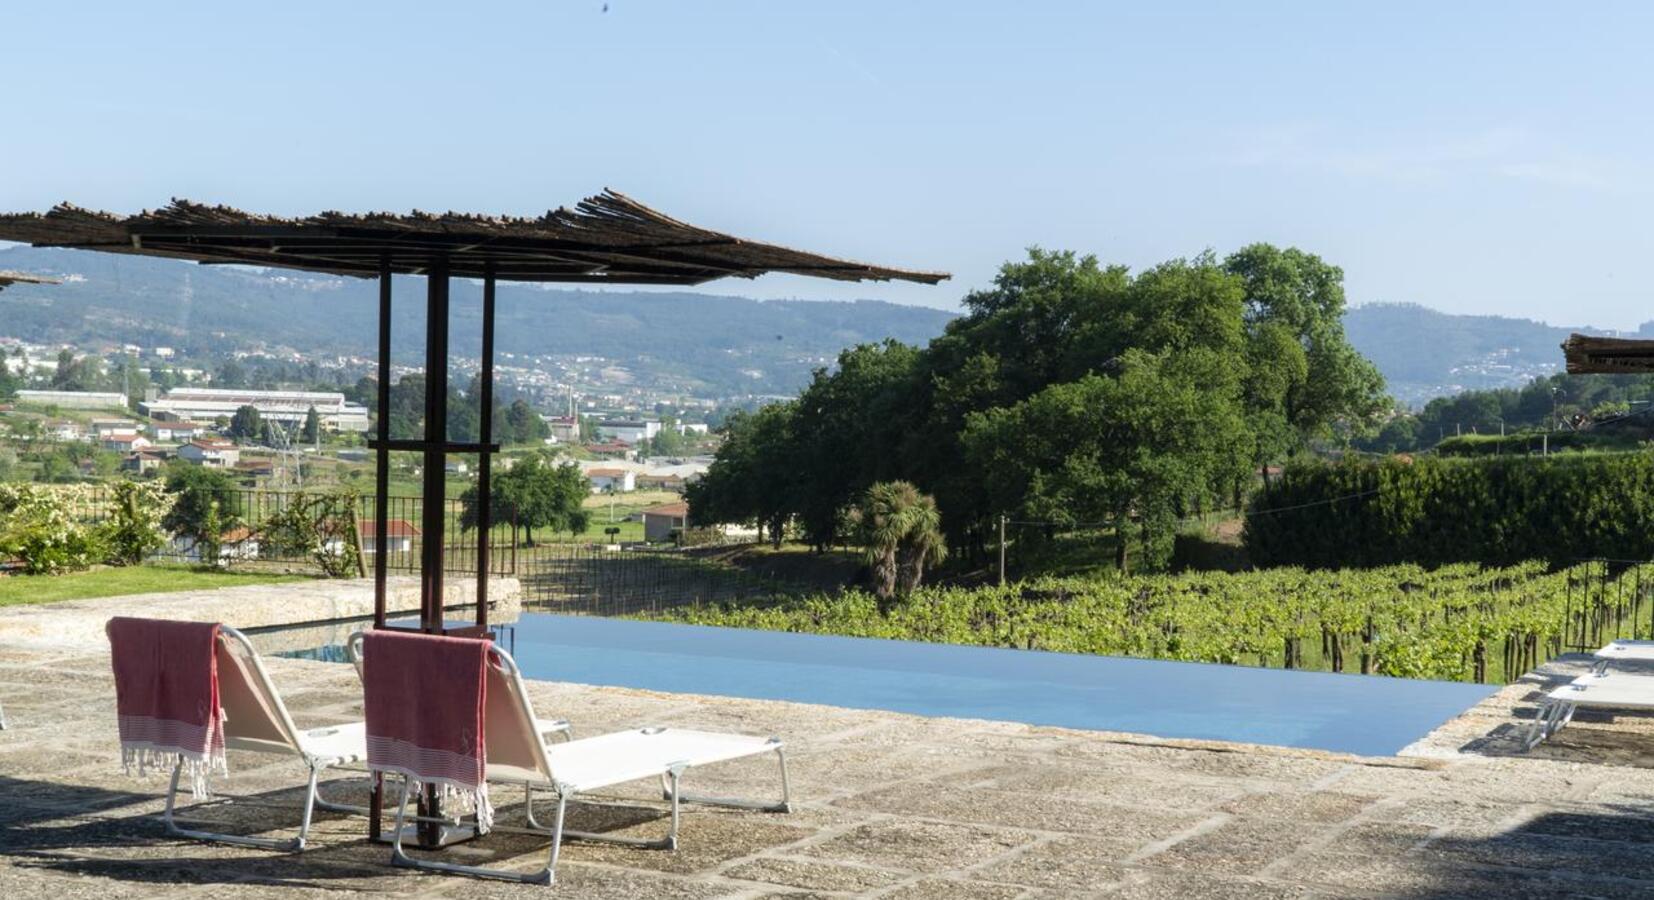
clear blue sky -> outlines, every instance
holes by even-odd
[[[273,212],[416,208],[536,214],[609,185],[696,224],[869,261],[955,272],[943,287],[851,285],[783,277],[715,283],[715,292],[814,298],[874,297],[948,307],[1029,244],[1086,251],[1134,266],[1259,240],[1301,246],[1345,267],[1350,297],[1624,328],[1654,316],[1645,269],[1654,252],[1648,209],[1654,189],[1654,3],[1245,3],[691,2],[603,0],[509,3],[381,4],[333,2],[11,4],[0,16],[0,210],[41,209],[61,199],[124,212],[159,205],[173,195]]]

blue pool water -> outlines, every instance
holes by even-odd
[[[812,635],[529,613],[501,638],[528,678],[690,693],[792,701],[924,715],[975,718],[1175,737],[1247,742],[1389,756],[1492,693],[1492,686],[1086,655]]]

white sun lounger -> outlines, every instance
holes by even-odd
[[[1525,737],[1525,749],[1531,749],[1567,725],[1579,707],[1654,712],[1654,676],[1613,672],[1600,674],[1595,673],[1579,677],[1568,684],[1550,691],[1543,700]]]
[[[1654,664],[1654,640],[1616,640],[1594,652],[1594,661],[1593,674],[1601,674],[1606,672],[1609,665],[1616,662],[1624,662]]]
[[[317,784],[320,773],[328,767],[365,761],[365,726],[361,722],[304,730],[297,728],[250,642],[238,630],[222,625],[216,650],[220,699],[225,714],[224,727],[226,749],[298,756],[309,770],[304,809],[298,834],[292,839],[275,839],[183,829],[173,819],[183,763],[173,769],[163,819],[169,835],[269,849],[303,850],[315,808],[366,815],[368,809],[329,802],[320,797]]]
[[[551,839],[546,866],[532,873],[414,859],[403,849],[404,816],[410,797],[409,783],[404,778],[394,833],[393,860],[395,865],[536,884],[553,884],[561,842],[570,838],[668,850],[677,849],[681,802],[787,813],[791,810],[786,762],[782,740],[664,727],[649,727],[557,743],[549,742],[535,715],[517,664],[506,651],[495,647],[488,685],[486,729],[488,781],[524,785],[528,829],[494,826],[497,831],[537,834]],[[663,799],[670,803],[670,825],[667,835],[656,840],[568,830],[564,826],[567,803],[577,796],[623,783],[660,778]],[[779,766],[781,797],[777,802],[685,795],[680,789],[681,778],[690,768],[771,753],[775,754]],[[535,791],[553,792],[557,805],[551,828],[539,824],[532,811]]]

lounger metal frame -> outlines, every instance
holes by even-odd
[[[230,654],[241,653],[248,664],[246,668],[250,688],[262,694],[279,729],[284,732],[292,751],[304,761],[308,770],[305,802],[298,834],[290,839],[256,837],[182,828],[175,820],[176,803],[183,767],[182,759],[173,769],[162,818],[168,835],[266,849],[296,851],[304,849],[316,806],[334,812],[367,815],[367,808],[328,801],[321,796],[318,787],[319,775],[327,768],[359,760],[352,757],[337,757],[313,752],[304,745],[307,733],[297,728],[256,652],[244,634],[229,626],[221,626],[219,640]],[[282,753],[280,749],[244,746],[236,748],[256,752]]]
[[[1548,691],[1524,735],[1524,751],[1530,751],[1539,744],[1553,736],[1570,723],[1579,705],[1594,706],[1610,709],[1620,707],[1613,703],[1597,704],[1588,700],[1582,704],[1550,696]],[[1589,687],[1592,680],[1599,680],[1610,676],[1610,667],[1614,664],[1633,664],[1654,662],[1654,658],[1637,653],[1627,656],[1613,656],[1609,651],[1617,645],[1629,647],[1639,651],[1654,647],[1654,641],[1630,640],[1617,640],[1595,652],[1590,674],[1573,679],[1567,687],[1575,687],[1583,691]],[[1633,678],[1646,676],[1631,675]]]
[[[525,873],[502,869],[418,859],[408,855],[403,848],[407,806],[411,796],[411,782],[404,776],[394,833],[392,863],[399,866],[530,884],[553,885],[561,846],[566,838],[643,848],[673,850],[678,846],[681,803],[687,803],[766,811],[791,812],[790,785],[783,742],[774,736],[768,740],[766,752],[775,752],[779,766],[782,796],[779,802],[710,797],[683,793],[680,780],[691,765],[687,762],[672,762],[661,775],[662,798],[671,804],[668,835],[657,840],[570,830],[565,827],[567,805],[586,788],[557,780],[545,753],[546,741],[539,734],[538,770],[551,776],[546,782],[524,781],[527,828],[495,826],[494,831],[530,834],[551,838],[546,864],[541,870]],[[524,722],[537,722],[519,668],[508,652],[496,647],[491,656],[498,668],[512,685]],[[557,801],[552,825],[547,829],[533,816],[534,792],[550,791]],[[589,787],[600,790],[612,784],[601,784]]]

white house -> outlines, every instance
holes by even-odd
[[[386,522],[387,537],[386,541],[387,553],[412,553],[414,538],[420,534],[419,529],[411,523],[402,519],[393,519]],[[359,524],[364,554],[372,554],[376,552],[376,522],[372,520],[362,520]]]
[[[239,450],[231,441],[215,438],[198,438],[179,447],[178,456],[191,463],[213,468],[233,468],[240,460]]]
[[[681,501],[652,507],[642,510],[641,515],[644,528],[644,537],[647,542],[656,543],[672,541],[675,533],[682,530],[687,525],[687,503]]]
[[[185,422],[151,421],[149,428],[156,441],[169,442],[180,442],[192,440],[205,432],[205,427],[197,423]]]
[[[389,554],[404,554],[413,552],[413,541],[420,533],[419,528],[406,520],[402,519],[386,520],[387,537],[386,544]],[[357,524],[363,554],[368,557],[377,553],[376,534],[376,520],[360,519]],[[340,534],[325,539],[324,548],[329,553],[336,554],[342,552],[345,546],[345,538]]]
[[[592,468],[585,473],[590,481],[593,493],[600,493],[609,491],[622,492],[630,492],[636,490],[636,474],[633,470],[617,468]]]
[[[688,504],[684,500],[643,509],[640,514],[643,523],[645,541],[652,543],[674,542],[679,533],[688,527]],[[721,536],[723,541],[736,542],[756,540],[757,531],[754,527],[732,524],[709,526],[705,531]]]
[[[91,430],[98,440],[105,440],[112,437],[134,436],[140,433],[140,426],[135,422],[130,420],[117,418],[113,419],[105,418],[91,420]]]
[[[242,560],[257,560],[260,552],[260,543],[257,534],[244,526],[238,526],[225,531],[221,536],[218,557],[221,564]],[[171,553],[189,562],[202,563],[203,550],[191,536],[178,535],[171,540]]]
[[[83,441],[88,438],[88,434],[81,424],[72,420],[50,420],[45,425],[45,434],[52,439],[59,441]]]
[[[104,437],[99,441],[103,449],[123,453],[130,453],[148,448],[153,445],[149,439],[137,434],[117,434]]]
[[[576,443],[579,438],[579,423],[576,416],[541,416],[550,429],[549,443]]]

